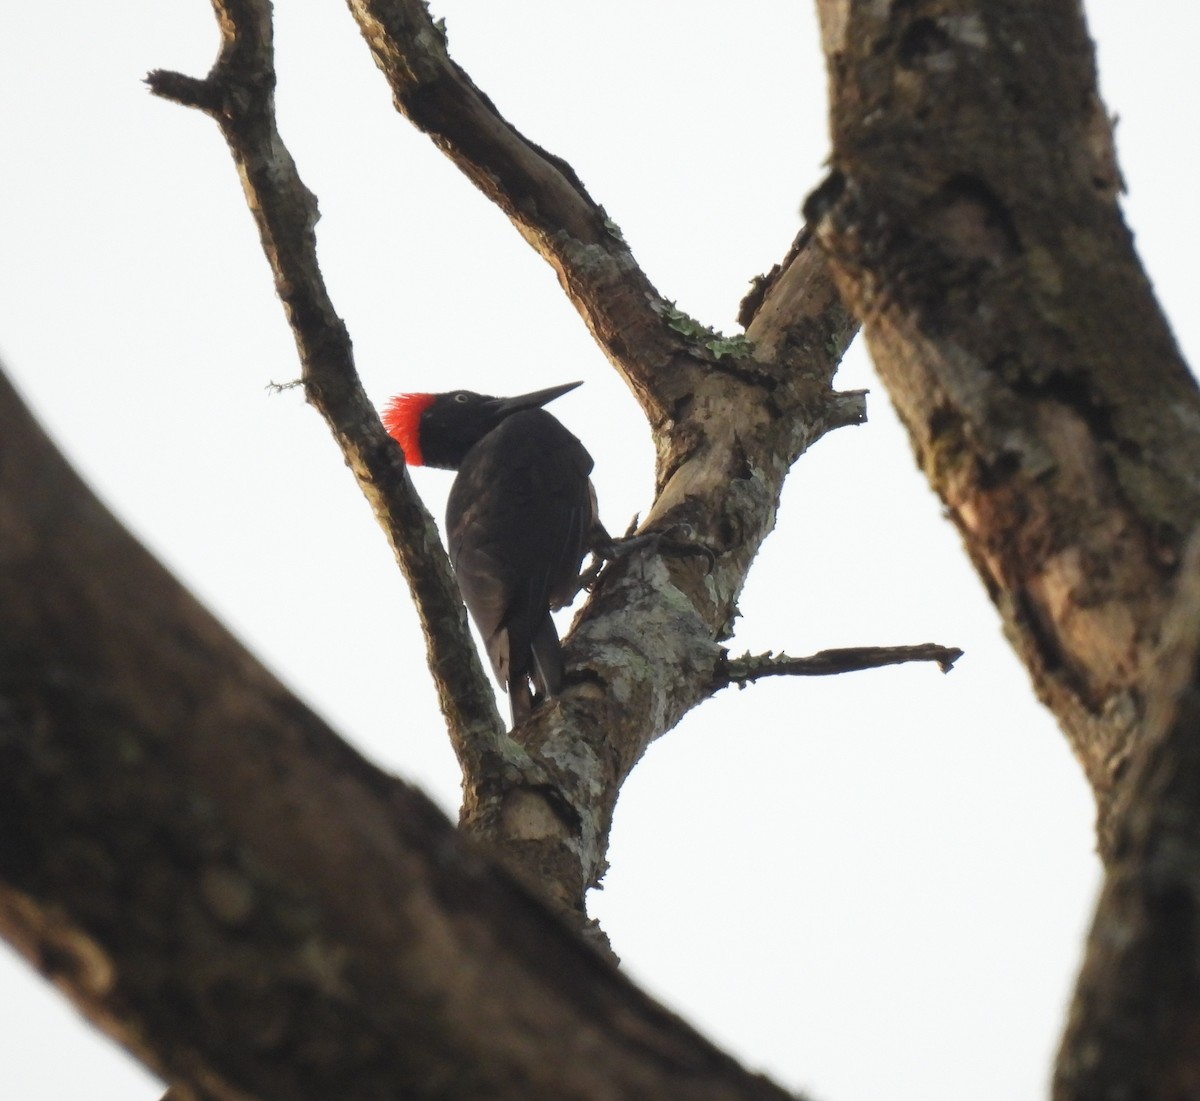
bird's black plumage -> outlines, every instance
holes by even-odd
[[[463,391],[434,396],[420,415],[417,438],[424,463],[458,471],[448,498],[446,520],[450,556],[465,604],[482,636],[496,676],[509,692],[514,724],[528,717],[534,702],[531,681],[539,697],[555,696],[562,686],[563,658],[550,610],[568,605],[575,595],[582,558],[603,536],[589,475],[594,462],[580,441],[540,406],[579,384],[573,384],[505,400]]]

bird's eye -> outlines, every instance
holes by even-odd
[[[464,392],[455,393],[453,400],[457,403],[465,403],[469,400],[468,395]]]

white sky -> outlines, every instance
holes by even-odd
[[[1009,1101],[1043,1094],[1095,887],[1090,798],[1063,741],[1001,638],[996,616],[917,471],[883,393],[857,347],[838,378],[842,388],[871,386],[870,425],[833,434],[798,465],[746,591],[735,647],[806,653],[826,646],[939,641],[968,651],[951,677],[917,666],[822,680],[776,681],[716,698],[652,748],[619,803],[606,888],[592,903],[632,975],[748,1064],[829,1101]],[[204,74],[216,53],[213,14],[204,0],[64,0],[53,11],[9,3],[0,14],[0,149],[5,150],[0,226],[0,355],[51,430],[110,504],[276,671],[370,757],[422,786],[452,813],[459,779],[440,724],[411,604],[383,540],[318,417],[294,394],[267,396],[265,383],[296,377],[295,355],[229,158],[211,120],[150,98],[139,79],[154,66]],[[783,256],[827,151],[823,71],[810,7],[781,0],[567,3],[545,0],[433,0],[448,21],[453,54],[524,133],[570,161],[621,228],[662,293],[705,322],[728,329],[748,280]],[[335,303],[349,324],[366,387],[379,404],[397,390],[463,387],[508,394],[581,377],[588,384],[554,408],[595,454],[602,513],[615,530],[650,503],[651,451],[640,415],[538,258],[456,171],[397,115],[344,6],[297,0],[279,5],[279,105],[283,133],[321,204],[320,250]],[[1195,52],[1200,10],[1188,0],[1139,5],[1089,4],[1129,193],[1126,208],[1147,265],[1186,350],[1197,355]],[[0,1098],[150,1101],[161,1089],[8,952],[0,951]],[[450,476],[418,471],[417,484],[439,516]]]

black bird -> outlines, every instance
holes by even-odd
[[[562,687],[563,659],[551,612],[573,601],[584,554],[609,540],[598,518],[595,493],[589,478],[594,462],[579,440],[541,406],[581,385],[576,382],[506,399],[461,390],[439,394],[402,394],[391,400],[382,416],[386,429],[401,445],[408,463],[458,471],[447,502],[446,522],[450,556],[462,597],[484,640],[496,676],[509,695],[514,726],[529,717],[536,700],[556,695]]]

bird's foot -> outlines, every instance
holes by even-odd
[[[578,587],[591,593],[609,565],[639,550],[650,548],[659,554],[669,557],[703,557],[706,562],[706,572],[710,572],[715,565],[717,554],[712,548],[698,541],[695,530],[691,524],[679,523],[660,531],[654,531],[612,539],[593,548],[593,560],[589,568],[580,575]]]

